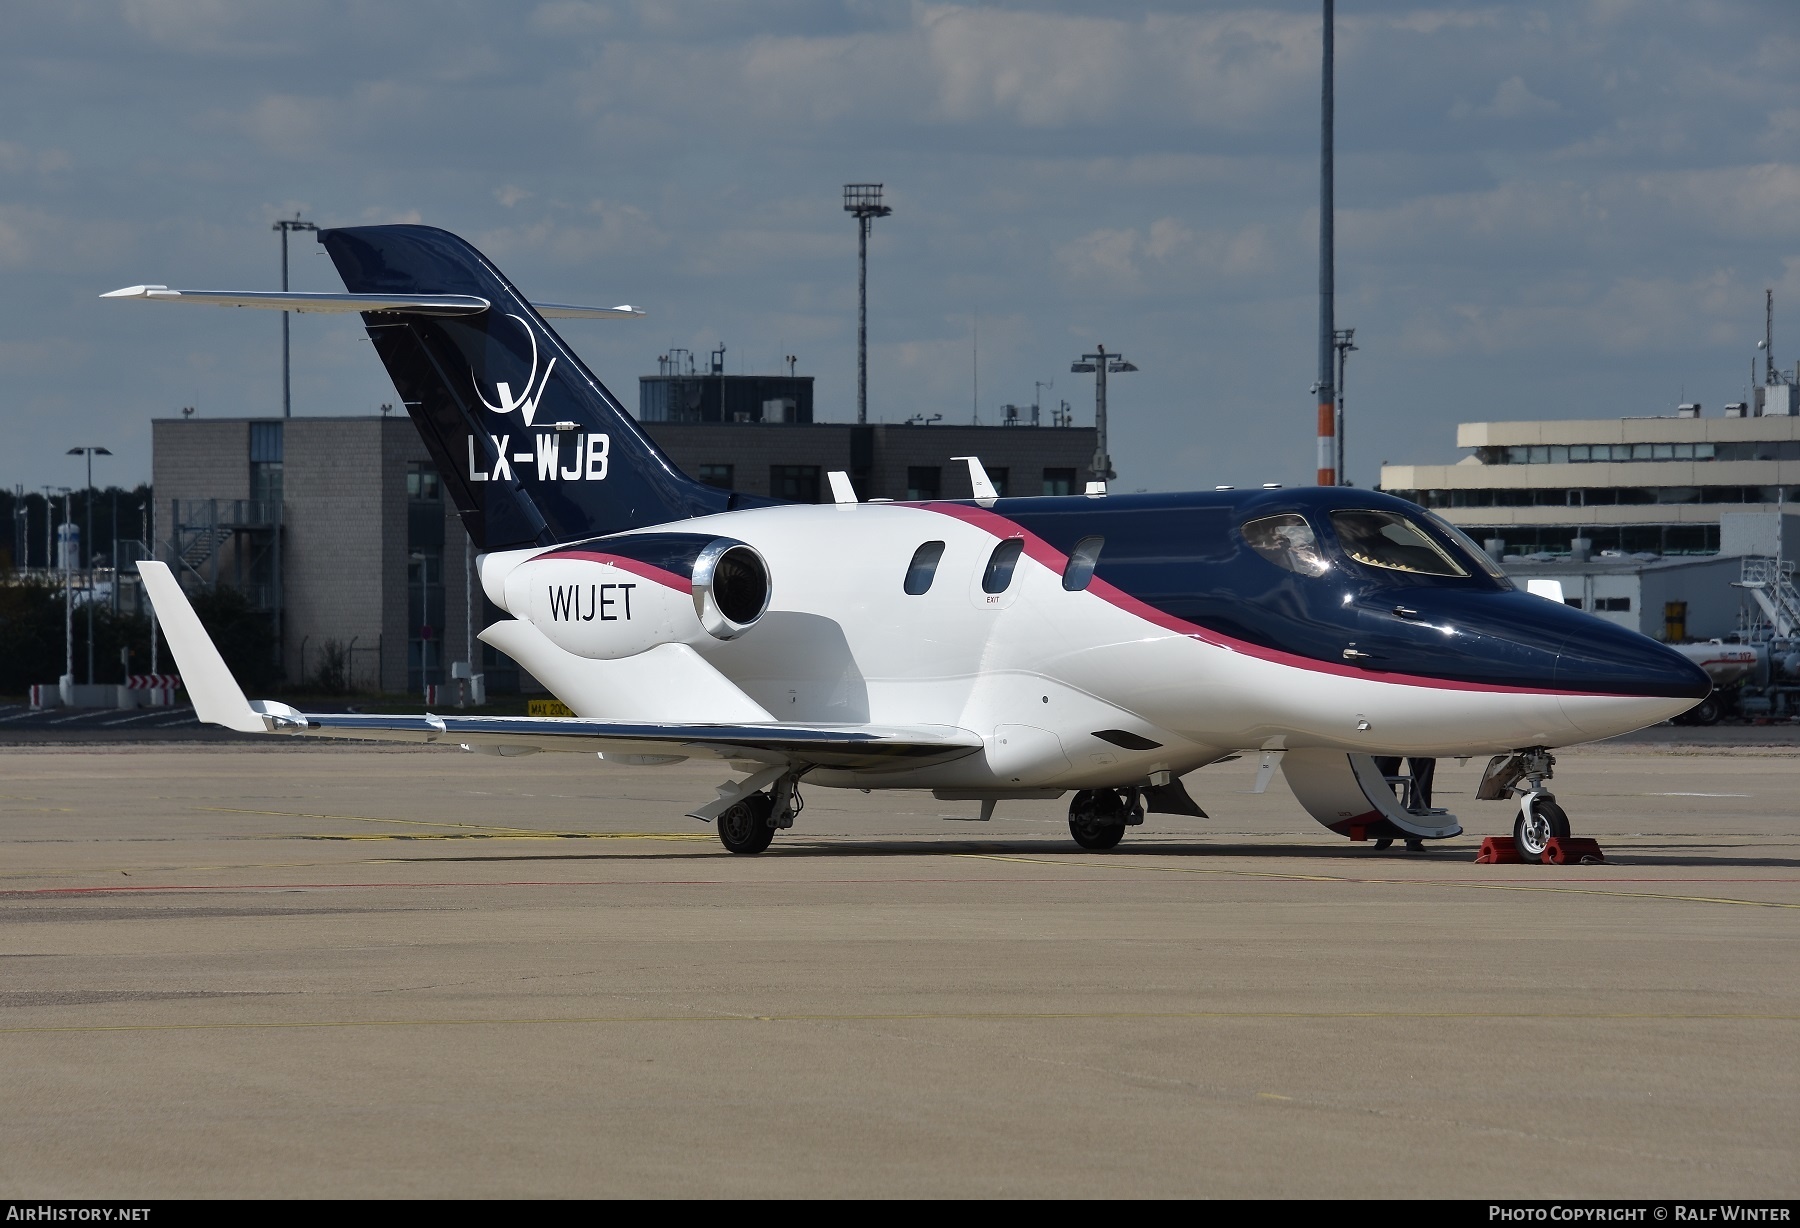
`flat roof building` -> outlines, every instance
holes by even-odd
[[[427,683],[447,684],[449,659],[466,659],[467,538],[416,429],[406,416],[158,419],[152,425],[156,553],[188,583],[228,583],[274,623],[282,677],[297,684],[317,677],[329,654],[341,653],[350,689],[419,693]],[[492,689],[507,690],[509,662],[477,642],[476,654],[485,653]]]
[[[1569,555],[1577,538],[1587,540],[1595,553],[1607,550],[1665,556],[1718,554],[1721,517],[1731,512],[1769,511],[1800,500],[1800,416],[1745,416],[1744,405],[1727,407],[1732,416],[1706,418],[1696,404],[1671,417],[1465,423],[1458,425],[1457,445],[1469,453],[1455,463],[1382,465],[1380,488],[1434,510],[1481,541],[1502,540],[1507,554]],[[1769,391],[1792,391],[1792,385],[1777,385]]]

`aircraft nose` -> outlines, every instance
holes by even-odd
[[[1705,671],[1682,655],[1647,637],[1605,624],[1598,624],[1567,636],[1558,653],[1556,679],[1559,690],[1685,699],[1690,705],[1709,694],[1712,683]]]
[[[1682,655],[1649,638],[1608,624],[1598,624],[1569,635],[1558,655],[1556,682],[1565,716],[1579,728],[1595,737],[1613,736],[1660,722],[1682,713],[1710,693],[1713,684],[1705,671]]]

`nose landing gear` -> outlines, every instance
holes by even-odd
[[[1554,775],[1555,758],[1542,747],[1534,747],[1508,755],[1495,756],[1489,763],[1476,795],[1481,800],[1499,800],[1515,794],[1520,798],[1513,829],[1513,840],[1516,852],[1522,860],[1534,864],[1542,862],[1552,839],[1568,840],[1571,836],[1571,827],[1566,813],[1544,784]]]

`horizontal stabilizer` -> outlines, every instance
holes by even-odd
[[[490,300],[481,296],[454,294],[422,294],[342,293],[179,290],[160,285],[138,285],[104,293],[100,298],[174,302],[308,313],[380,313],[443,317],[479,315],[492,307]],[[561,304],[532,304],[541,316],[552,318],[634,319],[644,317],[646,311],[628,304],[609,308]]]

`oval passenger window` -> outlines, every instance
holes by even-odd
[[[915,551],[906,573],[903,588],[907,595],[923,595],[931,588],[946,544],[942,541],[932,541],[923,544]]]
[[[1073,548],[1063,575],[1063,587],[1069,591],[1081,591],[1086,589],[1091,581],[1105,540],[1103,536],[1096,535],[1081,538]]]
[[[982,590],[988,594],[997,594],[1005,592],[1011,583],[1018,560],[1022,552],[1023,542],[1022,538],[1010,538],[998,543],[991,555],[982,578]]]

